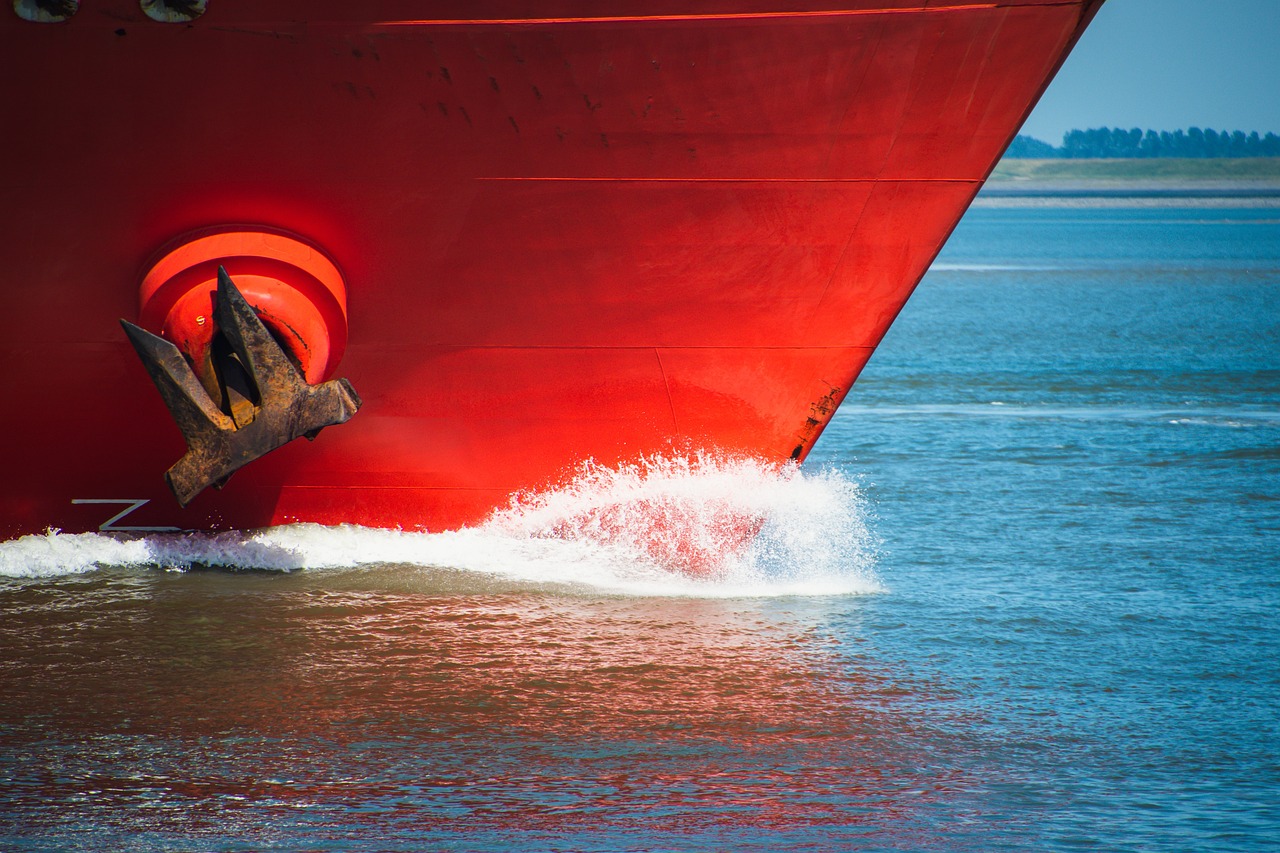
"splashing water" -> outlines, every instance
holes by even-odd
[[[392,565],[414,570],[458,570],[522,584],[641,595],[739,596],[872,593],[882,589],[874,573],[875,544],[866,522],[866,501],[856,485],[837,471],[803,472],[796,466],[704,455],[691,458],[653,458],[614,469],[586,463],[570,483],[554,490],[518,495],[481,526],[436,534],[306,523],[246,532],[159,534],[128,539],[93,533],[65,534],[54,531],[0,543],[0,576],[35,578],[81,573],[104,567],[188,569],[197,566],[274,570],[345,570]]]
[[[699,455],[692,458],[650,458],[614,469],[586,463],[571,484],[553,491],[514,497],[509,508],[494,514],[489,525],[523,538],[586,542],[621,553],[638,563],[648,563],[711,581],[798,579],[839,573],[841,566],[867,568],[872,563],[862,498],[854,485],[832,473],[805,475],[793,464],[774,465],[751,459]]]

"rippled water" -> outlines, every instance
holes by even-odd
[[[586,471],[573,489],[524,499],[484,529],[437,535],[302,526],[249,536],[163,537],[127,542],[61,534],[0,545],[0,850],[1072,850],[1259,850],[1277,845],[1280,814],[1280,226],[1271,210],[978,210],[970,213],[801,472],[718,459],[690,468],[659,460],[626,472]],[[762,532],[752,549],[725,547],[744,516]],[[672,570],[673,553],[698,554],[693,579]],[[644,535],[656,517],[664,536]]]

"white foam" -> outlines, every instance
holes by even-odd
[[[63,534],[55,531],[0,543],[0,576],[34,578],[70,575],[106,567],[187,569],[196,564],[240,569],[347,571],[376,566],[398,566],[410,570],[455,569],[513,582],[624,594],[706,596],[842,595],[881,591],[874,569],[875,544],[866,524],[866,502],[855,483],[836,471],[805,472],[793,465],[773,465],[751,460],[702,455],[689,458],[656,458],[616,469],[587,464],[564,488],[518,496],[483,525],[457,531],[435,533],[299,524],[247,532],[160,534],[124,539],[102,534]]]

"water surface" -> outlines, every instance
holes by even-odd
[[[530,500],[484,529],[438,536],[302,526],[251,537],[175,537],[120,543],[86,535],[35,537],[0,548],[0,850],[1075,850],[1274,850],[1280,827],[1280,323],[1280,223],[1269,209],[976,209],[967,216],[800,473],[720,460],[586,474],[576,490]],[[687,580],[642,543],[653,508],[699,551],[723,557],[712,578]],[[759,543],[745,554],[722,546],[725,509],[767,519]]]

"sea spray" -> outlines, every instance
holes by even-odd
[[[691,457],[654,457],[614,468],[585,463],[570,484],[545,492],[515,496],[509,508],[495,513],[488,525],[521,537],[586,542],[629,556],[636,564],[649,563],[692,579],[733,588],[858,581],[875,588],[873,540],[866,522],[865,499],[853,482],[833,470],[807,474],[794,464],[773,464],[750,458],[702,454]]]
[[[186,570],[195,567],[281,571],[339,571],[392,566],[415,572],[442,570],[470,572],[520,584],[632,595],[751,596],[791,594],[854,594],[880,590],[874,571],[875,543],[867,525],[866,500],[854,482],[836,471],[807,472],[792,464],[774,465],[750,459],[703,455],[690,458],[653,458],[611,469],[588,462],[567,484],[554,489],[515,496],[508,506],[477,527],[438,533],[300,524],[240,532],[156,534],[126,538],[93,533],[65,534],[54,531],[0,543],[0,576],[37,578],[82,573],[102,567]]]

